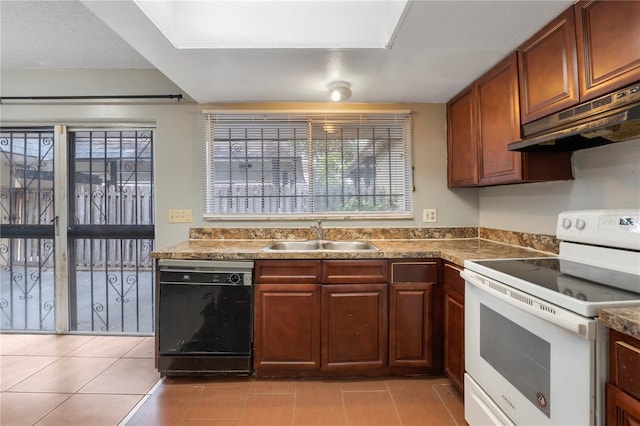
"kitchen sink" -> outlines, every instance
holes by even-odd
[[[273,241],[266,246],[264,250],[269,251],[374,251],[379,249],[369,242],[365,241],[342,241],[320,240],[307,240],[303,241]]]

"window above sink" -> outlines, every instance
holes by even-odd
[[[254,113],[204,111],[206,164],[205,177],[205,219],[211,220],[230,219],[235,220],[332,218],[330,219],[412,218],[411,143],[411,115],[409,111],[318,113],[293,112],[289,113],[275,112]]]

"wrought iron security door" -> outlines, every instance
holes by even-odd
[[[69,132],[70,147],[69,176],[71,192],[69,199],[69,281],[70,329],[76,331],[123,333],[152,333],[154,328],[154,268],[150,256],[154,242],[152,129],[134,129],[130,130],[86,130]]]
[[[0,326],[0,330],[41,331],[56,331],[55,309],[54,204],[55,181],[54,176],[54,138],[53,128],[0,128]]]

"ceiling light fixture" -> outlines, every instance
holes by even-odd
[[[348,100],[350,98],[352,93],[350,89],[350,84],[346,82],[342,81],[337,81],[329,84],[329,92],[332,100],[336,102]]]

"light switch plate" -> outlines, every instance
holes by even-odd
[[[169,209],[169,223],[192,223],[192,209]]]

